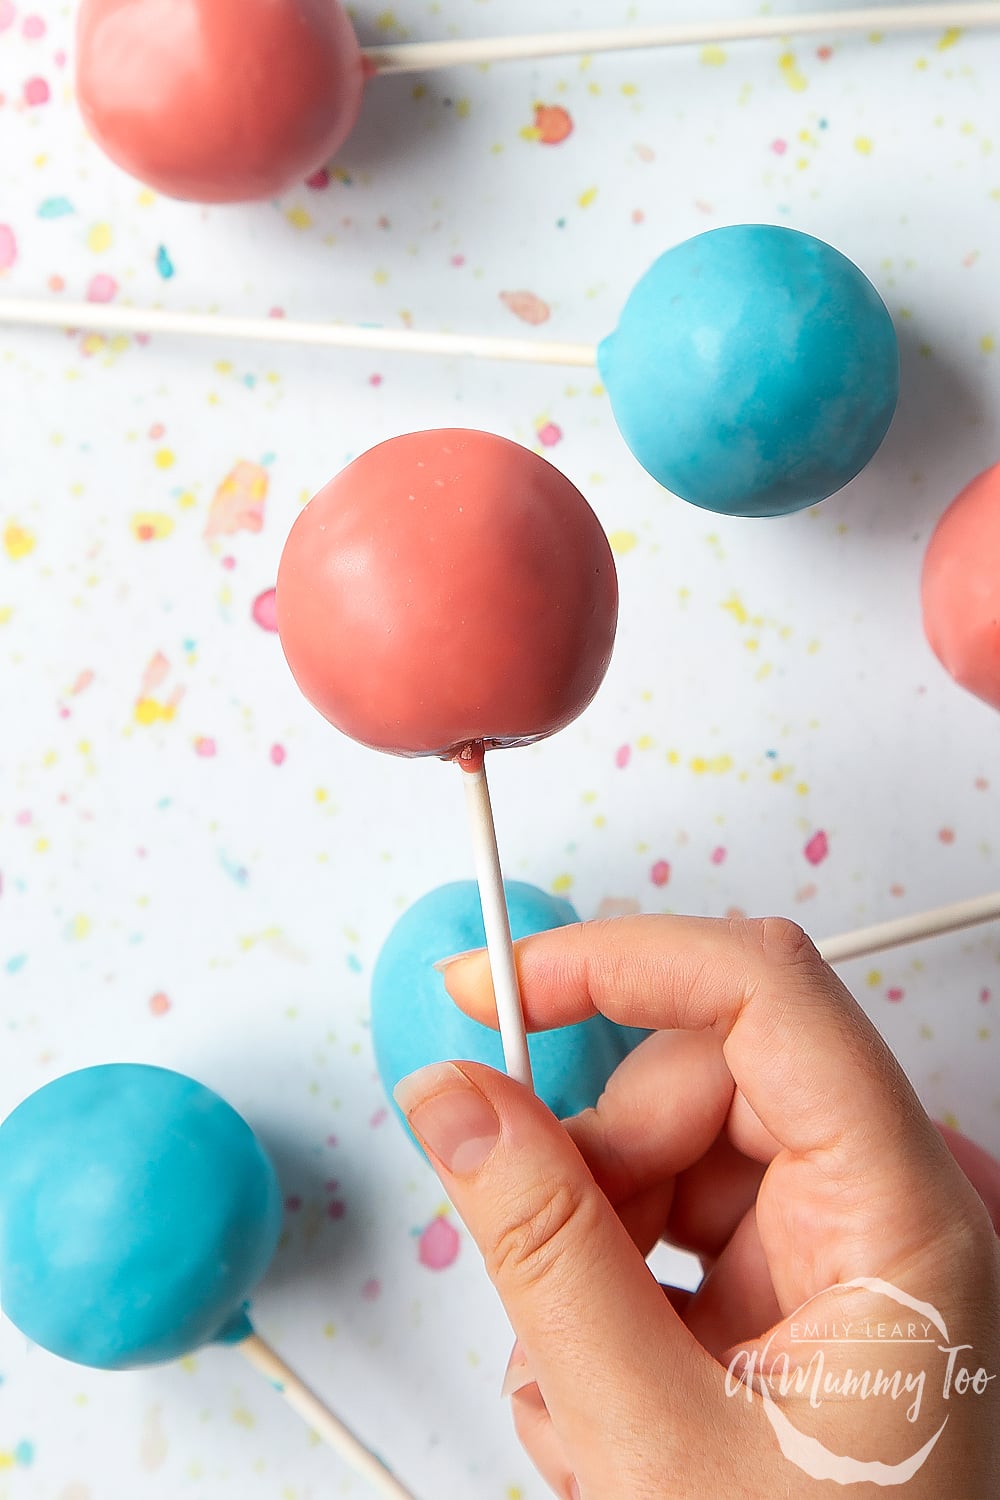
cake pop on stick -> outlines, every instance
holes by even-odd
[[[90,310],[89,326],[150,328],[374,348],[598,365],[620,431],[636,459],[657,481],[691,503],[723,514],[754,516],[784,514],[815,504],[849,483],[873,457],[891,424],[899,392],[899,351],[891,317],[873,285],[848,258],[819,238],[777,225],[736,225],[702,233],[665,252],[632,289],[616,329],[599,346],[551,344],[268,320],[204,319],[185,314],[147,315],[120,308]],[[0,298],[0,319],[30,320],[14,303]],[[63,307],[49,311],[46,321],[66,323],[74,310]]]
[[[565,728],[593,699],[610,661],[617,619],[617,581],[611,550],[600,524],[580,492],[554,466],[511,441],[478,430],[446,429],[402,435],[363,453],[312,498],[291,528],[279,565],[276,590],[278,632],[289,667],[306,698],[335,726],[365,746],[408,757],[434,756],[454,761],[472,784],[466,792],[506,1058],[515,1075],[527,1084],[531,1078],[485,771],[486,751],[531,743]]]
[[[29,1095],[0,1126],[0,1299],[5,1315],[30,1340],[62,1358],[104,1370],[134,1369],[182,1357],[210,1342],[230,1343],[278,1384],[284,1398],[388,1500],[414,1500],[413,1496],[276,1355],[254,1330],[246,1313],[247,1296],[266,1271],[275,1251],[282,1221],[281,1193],[272,1164],[247,1122],[217,1094],[190,1078],[160,1067],[111,1063],[63,1075]]]
[[[1000,709],[1000,462],[977,476],[957,497],[939,520],[925,554],[921,585],[924,628],[928,641],[936,656],[958,684],[994,708]]]
[[[946,4],[870,9],[805,16],[757,17],[740,20],[380,48],[363,51],[338,0],[156,0],[83,0],[78,11],[76,92],[87,127],[106,154],[127,172],[170,196],[202,202],[243,201],[273,197],[323,165],[344,143],[357,120],[366,79],[380,73],[404,73],[458,64],[782,35],[1000,25],[1000,6],[993,4]]]

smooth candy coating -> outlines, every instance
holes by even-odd
[[[282,1199],[273,1167],[247,1123],[221,1098],[189,1077],[151,1066],[117,1064],[84,1069],[58,1078],[31,1095],[0,1125],[0,1293],[4,1313],[29,1339],[63,1358],[104,1369],[127,1369],[181,1357],[210,1341],[240,1339],[251,1331],[242,1308],[247,1294],[267,1269],[276,1246],[282,1219]]]
[[[925,555],[922,578],[922,604],[925,634],[935,654],[958,684],[1000,711],[1000,463],[980,474],[957,497],[938,522]]]
[[[874,455],[889,428],[899,395],[899,353],[891,317],[873,286],[853,263],[823,241],[784,227],[743,225],[708,231],[662,255],[631,292],[617,330],[599,346],[598,362],[622,436],[639,462],[664,487],[702,508],[734,516],[765,516],[793,512],[822,500],[852,480]]]
[[[443,885],[418,900],[399,918],[382,947],[374,971],[371,996],[371,1027],[376,1060],[383,1086],[390,1098],[398,1080],[425,1064],[452,1059],[478,1061],[502,1070],[504,1065],[500,1035],[461,1013],[447,994],[442,976],[432,965],[441,958],[485,945],[485,934],[478,889],[473,881]],[[528,1037],[536,1091],[557,1117],[565,1118],[595,1104],[614,1068],[648,1033],[597,1016],[583,1023]],[[570,904],[524,882],[504,883],[513,938],[578,922],[579,918]]]
[[[554,466],[511,441],[476,430],[444,429],[402,435],[365,452],[321,490],[297,517],[284,548],[277,577],[277,627],[290,668],[304,694],[331,723],[364,745],[405,756],[453,756],[472,743],[507,746],[531,742],[560,730],[583,710],[597,691],[610,661],[617,618],[617,583],[613,557],[600,523],[580,493]]]
[[[86,125],[105,153],[127,172],[166,195],[194,201],[224,203],[268,198],[283,192],[328,160],[351,132],[360,107],[365,75],[363,57],[349,20],[335,0],[81,0],[77,29],[77,95]]]

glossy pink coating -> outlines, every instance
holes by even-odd
[[[352,26],[336,0],[82,0],[78,14],[76,88],[84,122],[100,146],[117,165],[158,191],[176,198],[217,203],[264,199],[282,192],[321,166],[340,147],[354,125],[361,103],[366,68]]]
[[[293,524],[277,573],[277,621],[285,656],[303,693],[328,720],[360,743],[399,755],[452,757],[469,745],[508,746],[535,741],[564,727],[590,702],[608,669],[617,621],[618,590],[613,557],[600,523],[576,487],[548,462],[507,439],[479,431],[449,428],[399,436],[364,453],[317,493]]]
[[[1000,710],[1000,463],[975,478],[959,495],[940,519],[926,552],[922,580],[922,600],[925,631],[931,647],[955,681],[993,707]]]

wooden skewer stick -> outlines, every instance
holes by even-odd
[[[367,1480],[373,1492],[386,1500],[416,1500],[414,1494],[401,1483],[386,1465],[341,1422],[259,1334],[254,1333],[233,1346],[260,1373],[275,1387],[288,1403],[308,1424],[324,1442],[337,1451],[356,1472]]]
[[[825,940],[818,944],[822,956],[832,965],[925,939],[1000,919],[1000,892],[993,893],[910,916],[875,925]]]
[[[956,3],[864,8],[799,15],[760,16],[625,28],[379,46],[365,49],[365,58],[378,75],[399,74],[462,65],[534,59],[570,54],[586,54],[761,39],[860,32],[874,33],[1000,26],[1000,4],[990,0],[985,3]]]
[[[400,352],[452,356],[469,356],[507,361],[595,367],[597,351],[593,345],[473,335],[424,332],[357,325],[177,312],[172,310],[0,297],[0,324],[52,327],[67,330],[89,330],[107,333],[158,334],[244,340],[366,350],[374,352]]]
[[[477,770],[462,770],[474,855],[506,1070],[511,1077],[533,1090],[533,1080],[511,934],[485,766],[481,764]]]

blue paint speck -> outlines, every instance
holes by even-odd
[[[34,1445],[29,1441],[23,1440],[18,1443],[13,1451],[15,1460],[18,1465],[26,1467],[31,1465],[35,1456]]]
[[[37,213],[40,219],[54,219],[73,214],[75,210],[69,199],[61,196],[46,198],[39,206]]]
[[[360,961],[356,955],[352,953],[347,956],[347,966],[352,973],[361,973],[363,967]]]
[[[170,256],[165,246],[161,244],[158,248],[156,258],[156,265],[159,275],[165,280],[170,279],[175,275],[175,268]]]
[[[6,971],[12,975],[18,973],[27,961],[27,954],[18,954],[10,958],[6,964]]]

